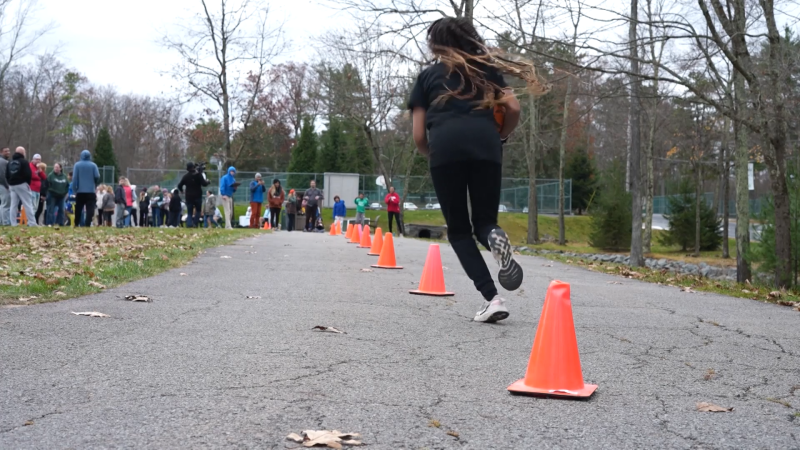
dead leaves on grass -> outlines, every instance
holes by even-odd
[[[87,284],[93,287],[95,287],[101,289],[106,289],[106,286],[100,283],[93,281],[89,281]]]
[[[696,405],[696,410],[700,412],[729,412],[733,411],[733,407],[728,408],[719,406],[711,403],[705,402],[698,402]]]
[[[129,295],[123,298],[128,301],[135,302],[152,302],[152,300],[150,297],[143,295]]]
[[[300,444],[304,447],[324,447],[338,449],[342,449],[343,445],[354,446],[362,445],[363,443],[355,438],[360,438],[360,434],[356,433],[345,433],[335,430],[322,430],[318,431],[312,430],[305,430],[299,435],[293,432],[287,436],[287,439]]]
[[[110,316],[106,314],[98,312],[71,312],[73,315],[82,316],[101,318],[109,318]]]
[[[346,334],[346,332],[344,332],[333,327],[321,326],[316,326],[311,329],[313,330],[317,330],[323,332],[329,332],[339,334]]]

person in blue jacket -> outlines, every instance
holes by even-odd
[[[345,201],[341,200],[339,196],[335,196],[334,198],[333,217],[334,221],[341,223],[344,219],[346,215],[346,208]]]
[[[232,197],[238,186],[235,179],[236,169],[232,166],[228,168],[227,174],[220,179],[220,202],[222,206],[225,218],[225,229],[232,229],[233,203]]]

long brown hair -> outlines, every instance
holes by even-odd
[[[510,55],[497,49],[489,49],[469,20],[462,18],[448,18],[436,20],[427,31],[428,46],[437,59],[447,67],[450,75],[455,72],[461,76],[461,82],[458,88],[441,95],[433,104],[439,104],[451,97],[463,100],[474,99],[480,90],[483,98],[477,102],[477,108],[492,108],[506,103],[501,87],[486,79],[485,67],[492,67],[503,73],[521,79],[526,82],[528,92],[534,95],[542,95],[550,91],[550,86],[538,75],[534,64],[519,57]],[[471,89],[465,93],[466,80],[470,81]]]

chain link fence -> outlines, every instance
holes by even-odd
[[[438,200],[429,176],[414,176],[410,177],[396,176],[393,180],[393,185],[400,196],[405,195],[406,209],[411,209],[410,204],[419,209],[438,209]],[[140,169],[128,168],[127,176],[131,183],[137,186],[157,186],[171,190],[177,187],[186,170],[154,169]],[[503,178],[501,188],[501,203],[500,210],[504,212],[528,212],[528,202],[529,184],[527,178]],[[315,181],[318,188],[324,191],[324,173],[315,173],[259,172],[266,183],[270,184],[277,178],[286,190],[294,189],[301,192],[308,188],[311,180]],[[558,214],[558,180],[548,179],[537,179],[537,205],[541,214]],[[376,184],[380,175],[360,175],[359,188],[372,203],[377,203],[384,207],[383,200],[388,192],[386,188]],[[238,204],[249,203],[250,199],[249,182],[254,180],[256,172],[239,171],[236,175],[236,181],[243,183],[234,195],[234,202]],[[206,177],[210,183],[207,189],[217,194],[219,189],[219,178],[226,173],[213,170],[206,170]],[[571,211],[572,187],[571,180],[565,180],[565,211],[568,215]],[[344,199],[349,205],[353,199]]]

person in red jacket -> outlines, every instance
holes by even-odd
[[[39,154],[35,154],[29,164],[31,169],[32,175],[30,184],[30,188],[32,193],[32,203],[35,209],[39,206],[40,200],[40,194],[42,179],[46,179],[46,176],[42,178],[42,174],[38,167],[38,164],[41,163],[41,157]]]
[[[403,231],[400,221],[400,197],[395,191],[394,187],[390,185],[389,191],[384,200],[387,206],[389,232],[392,233],[392,223],[393,219],[396,221],[400,235],[402,237]]]

